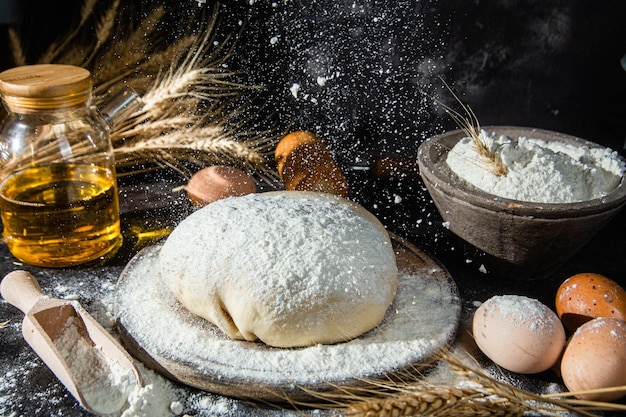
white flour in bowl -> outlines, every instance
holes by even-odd
[[[497,137],[482,130],[479,137],[487,147],[497,155],[508,169],[507,175],[496,176],[490,169],[489,163],[478,153],[472,139],[468,137],[461,139],[448,153],[446,162],[454,173],[464,180],[485,192],[501,197],[521,201],[541,203],[567,203],[585,201],[606,196],[618,186],[625,171],[624,161],[619,158],[618,153],[609,149],[574,145],[558,141],[549,141],[523,137],[513,138],[502,135]]]

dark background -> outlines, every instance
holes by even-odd
[[[455,126],[427,96],[435,96],[452,103],[452,96],[443,88],[442,77],[463,101],[471,106],[483,125],[498,124],[539,127],[576,135],[618,149],[623,148],[626,135],[626,73],[619,63],[626,50],[626,4],[618,1],[587,2],[583,1],[350,1],[294,2],[301,6],[255,7],[244,11],[251,21],[242,43],[243,53],[234,60],[249,71],[251,81],[269,85],[273,104],[278,110],[282,123],[309,128],[321,133],[334,145],[335,152],[348,163],[371,153],[413,155],[416,144],[430,135]],[[316,82],[316,76],[327,76],[334,73],[340,74],[321,87]],[[297,101],[288,91],[293,82],[299,82],[301,89]],[[269,39],[276,36],[279,42],[270,46]]]
[[[245,71],[244,82],[267,86],[262,95],[280,128],[308,128],[324,136],[339,159],[348,164],[365,160],[373,154],[413,155],[417,146],[424,138],[454,126],[429,97],[434,96],[451,104],[453,96],[443,88],[442,78],[464,102],[472,107],[483,125],[504,124],[545,128],[579,136],[618,149],[623,149],[626,136],[626,73],[619,61],[626,52],[626,3],[618,0],[588,1],[470,1],[464,0],[428,1],[365,1],[361,0],[269,1],[222,1],[222,31],[239,30],[239,21],[246,24],[234,55],[229,62],[232,68]],[[31,60],[57,36],[68,31],[77,17],[81,1],[0,0],[0,24],[15,22]],[[204,19],[213,2],[201,6],[191,0],[179,0],[168,32],[172,37]],[[6,28],[0,29],[0,69],[11,67]],[[296,82],[301,86],[296,99],[290,89]],[[132,7],[146,10],[148,2],[136,2]],[[318,76],[327,81],[323,86],[317,82]]]

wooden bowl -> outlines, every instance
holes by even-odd
[[[456,175],[447,165],[446,156],[458,141],[467,136],[462,130],[456,130],[432,137],[421,144],[418,150],[418,162],[421,176],[443,219],[449,223],[452,232],[487,255],[485,265],[489,271],[507,278],[522,280],[544,278],[562,265],[593,237],[626,204],[626,181],[623,177],[617,189],[604,197],[581,202],[550,204],[525,202],[503,198],[481,191]],[[550,141],[558,141],[578,146],[601,147],[597,144],[572,136],[539,129],[507,126],[485,126],[484,130],[514,137],[522,136]]]

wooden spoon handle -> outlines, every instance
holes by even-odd
[[[19,309],[26,314],[31,310],[40,299],[44,297],[42,290],[36,279],[28,271],[16,270],[6,275],[0,283],[0,293],[5,300]]]

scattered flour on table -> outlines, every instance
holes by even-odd
[[[478,154],[471,138],[467,137],[459,141],[448,154],[447,163],[453,172],[474,186],[486,192],[501,197],[521,201],[541,203],[567,203],[585,201],[606,196],[618,186],[625,171],[625,163],[615,151],[605,148],[577,146],[557,141],[548,141],[523,137],[511,138],[503,135],[496,137],[482,129],[480,137],[487,147],[497,154],[508,169],[507,175],[497,176],[491,172]]]

